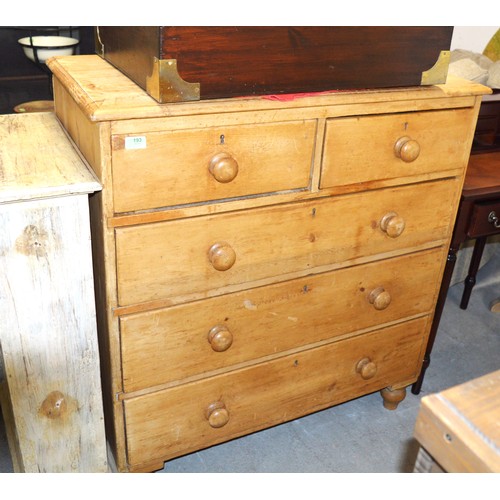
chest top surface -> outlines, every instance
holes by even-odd
[[[385,103],[398,100],[440,99],[440,98],[482,95],[492,93],[490,88],[458,78],[449,77],[446,84],[431,86],[379,89],[373,89],[323,92],[319,93],[277,96],[265,96],[207,100],[178,103],[159,104],[142,89],[118,70],[97,55],[53,57],[47,61],[49,67],[89,119],[94,122],[140,118],[154,118],[225,112],[289,109],[313,106],[329,106],[346,104]]]
[[[90,193],[101,189],[93,174],[87,167],[73,147],[53,113],[32,113],[34,114],[6,115],[0,116],[0,204],[9,202],[81,193]]]

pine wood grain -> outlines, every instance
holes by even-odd
[[[95,165],[105,191],[91,200],[94,233],[99,323],[104,362],[103,375],[110,441],[119,471],[161,469],[163,460],[391,385],[398,402],[420,371],[437,288],[443,271],[481,96],[491,91],[483,86],[453,79],[441,86],[336,92],[301,97],[286,101],[265,97],[226,99],[161,105],[97,55],[52,59],[49,64],[55,75],[56,112],[75,142]],[[211,146],[227,131],[238,139],[224,145],[226,153],[238,153],[242,178],[248,161],[257,177],[248,177],[237,187],[225,185],[216,192],[207,184]],[[406,121],[423,136],[420,162],[395,168],[393,127],[399,132]],[[123,149],[124,138],[145,135],[152,150],[129,154]],[[225,324],[237,327],[228,350],[223,350],[230,340],[226,331],[216,328],[218,353],[213,351],[206,331]],[[365,380],[373,371],[373,363],[364,358],[387,355],[388,365],[371,380]],[[344,120],[374,123],[353,139],[353,128],[337,126]],[[332,370],[326,360],[333,355],[342,381],[331,391]],[[326,180],[328,162],[339,170],[347,183]],[[374,282],[384,281],[391,290],[379,291],[372,304],[367,298],[368,288],[385,286]],[[233,403],[247,407],[243,421],[233,422]],[[402,228],[401,216],[406,226],[399,237],[391,237],[380,229],[384,218],[392,235]],[[295,360],[308,367],[297,380]],[[286,179],[289,163],[304,164]],[[218,397],[228,388],[230,396],[224,407]],[[343,291],[336,310],[333,287]],[[349,163],[349,143],[354,156],[365,164]],[[245,387],[252,395],[243,403]],[[394,210],[398,216],[383,217]],[[206,421],[207,404],[212,412]]]
[[[415,428],[415,436],[420,443],[447,472],[465,473],[500,472],[500,371],[496,371],[438,393],[423,397]]]
[[[457,165],[466,166],[469,155],[468,140],[470,118],[474,115],[474,108],[425,112],[407,114],[341,118],[329,120],[327,125],[321,182],[321,187],[342,186],[404,176],[420,175],[431,172],[453,170]],[[394,146],[401,137],[407,137],[419,144],[420,153],[414,161],[406,162],[396,156]]]
[[[286,102],[271,100],[259,97],[235,99],[220,99],[189,103],[159,104],[137,85],[97,55],[66,56],[48,59],[47,64],[55,76],[68,91],[77,104],[85,113],[91,121],[125,120],[133,114],[142,118],[149,118],[182,115],[195,115],[229,111],[285,108],[292,109],[301,106],[317,105],[318,99],[323,105],[334,104],[357,104],[369,102],[389,102],[394,100],[433,99],[452,97],[467,97],[469,107],[473,102],[470,96],[491,93],[491,89],[459,78],[449,77],[446,84],[427,87],[404,87],[400,89],[380,89],[364,91],[349,91],[335,92],[322,96],[308,97]]]
[[[163,460],[295,418],[341,402],[348,398],[368,393],[401,381],[409,381],[417,375],[419,356],[423,342],[421,330],[427,318],[416,320],[348,340],[304,351],[272,361],[155,393],[124,401],[126,415],[129,459],[133,466],[152,459]],[[229,422],[219,429],[209,426],[205,412],[208,406],[217,401],[223,402],[229,414]],[[365,357],[372,359],[377,365],[376,376],[365,381],[356,371],[357,362]]]
[[[2,139],[0,151],[0,203],[38,198],[99,191],[101,187],[92,171],[84,165],[68,141],[64,132],[53,113],[35,113],[28,115],[4,115],[0,117],[0,135]]]
[[[201,129],[140,134],[132,136],[113,136],[113,171],[114,211],[127,212],[181,204],[197,203],[215,199],[224,199],[280,191],[309,188],[315,140],[316,121],[304,121],[230,127],[212,127]],[[237,173],[234,179],[228,182],[218,182],[209,171],[209,165],[212,158],[223,152],[237,163]],[[125,142],[139,136],[146,146],[142,149],[128,149]]]
[[[435,276],[440,271],[444,248],[440,248],[387,260],[382,263],[377,262],[246,291],[160,310],[156,310],[120,317],[124,390],[128,393],[196,376],[200,377],[215,371],[246,362],[255,363],[257,359],[281,356],[284,352],[336,338],[359,334],[374,327],[411,317],[430,313],[437,291]],[[212,349],[208,333],[219,324],[230,332],[231,344],[224,352],[217,352]],[[377,310],[370,302],[370,294],[381,286],[390,296],[390,303],[383,310]]]
[[[459,195],[457,180],[438,182],[376,191],[336,198],[325,198],[301,203],[212,216],[116,229],[118,288],[119,306],[177,297],[201,298],[210,290],[224,292],[224,288],[306,269],[310,272],[321,266],[333,265],[356,258],[397,250],[403,252],[428,242],[445,240],[450,229],[452,213],[452,201]],[[208,262],[207,253],[215,242],[226,242],[236,251],[236,263],[226,271],[218,271]],[[406,220],[406,228],[399,238],[388,237],[380,228],[380,221],[388,212],[396,212]],[[427,201],[415,204],[415,200]]]

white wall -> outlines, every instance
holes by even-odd
[[[454,29],[451,44],[451,50],[460,49],[469,50],[473,52],[482,53],[486,45],[487,45],[491,38],[499,28],[498,26],[455,26]]]

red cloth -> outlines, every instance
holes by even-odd
[[[330,94],[332,93],[349,92],[354,91],[350,89],[343,89],[341,90],[332,90],[312,92],[297,93],[279,94],[262,95],[256,96],[257,95],[249,96],[241,96],[242,99],[254,98],[258,97],[264,99],[283,102],[292,101],[299,98]],[[355,89],[359,91],[361,89]]]
[[[286,102],[288,101],[292,101],[298,98],[316,96],[316,95],[329,94],[333,92],[340,92],[335,90],[328,91],[313,92],[303,93],[280,94],[274,95],[265,95],[260,97],[270,100]]]

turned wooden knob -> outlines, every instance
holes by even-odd
[[[214,268],[219,271],[225,271],[231,268],[234,264],[236,260],[236,254],[234,250],[228,243],[224,242],[217,242],[211,246],[208,252],[209,260]]]
[[[420,151],[420,146],[418,142],[414,140],[407,136],[405,136],[398,139],[395,144],[394,149],[395,155],[399,158],[405,162],[412,162],[418,158]]]
[[[401,235],[405,228],[405,220],[395,212],[389,212],[382,218],[380,222],[380,226],[381,230],[385,232],[389,237],[395,238]]]
[[[362,358],[357,364],[356,369],[357,373],[359,373],[363,379],[367,380],[373,378],[377,372],[377,365],[369,358]]]
[[[209,331],[208,336],[208,340],[213,350],[217,352],[222,352],[227,350],[232,344],[233,340],[233,336],[229,329],[224,326],[220,325],[216,325]]]
[[[375,309],[379,310],[383,310],[387,308],[391,302],[391,296],[388,291],[387,291],[382,287],[378,287],[371,291],[368,297],[369,302],[373,305]]]
[[[209,170],[212,175],[218,182],[222,183],[226,183],[230,182],[235,179],[238,173],[238,163],[232,156],[227,153],[220,153],[211,158],[209,165]]]
[[[214,428],[218,428],[222,427],[228,423],[229,419],[229,413],[226,408],[223,402],[218,401],[209,405],[206,411],[206,417],[208,421],[210,426]]]

